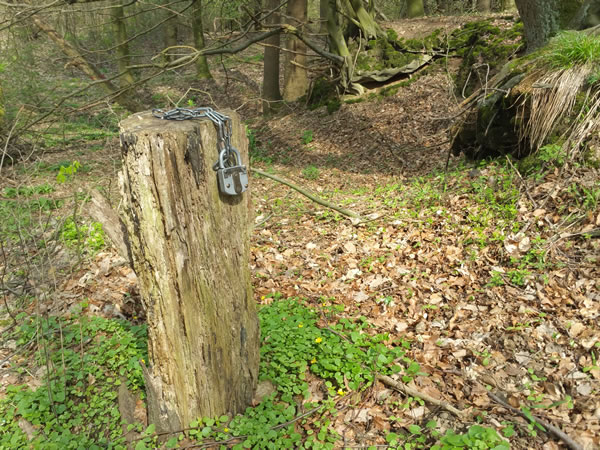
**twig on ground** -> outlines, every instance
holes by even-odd
[[[255,225],[255,229],[260,227],[266,223],[273,215],[273,213],[272,213],[262,220],[262,221]]]
[[[260,175],[271,179],[287,186],[295,190],[308,198],[316,203],[326,207],[334,210],[345,216],[356,219],[361,219],[361,216],[357,213],[353,211],[339,207],[331,203],[321,199],[312,194],[296,185],[277,176],[270,174],[259,169],[254,168],[250,168],[250,170]]]
[[[420,398],[426,402],[440,407],[462,419],[465,417],[465,411],[460,410],[446,402],[432,397],[415,389],[411,388],[405,384],[398,381],[394,380],[388,376],[378,374],[376,378],[386,385],[399,391],[411,396]]]
[[[572,237],[581,236],[600,237],[600,228],[597,228],[586,231],[583,231],[560,236],[557,240],[552,243],[554,244],[563,239],[567,239]]]
[[[542,419],[535,416],[530,416],[538,423],[548,430],[548,432],[565,443],[566,446],[572,450],[583,450],[583,446],[582,446],[576,442],[569,436],[557,427]],[[491,392],[487,392],[488,396],[494,401],[510,411],[528,420],[531,420],[525,413],[509,404]]]

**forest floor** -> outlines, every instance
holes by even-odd
[[[534,416],[556,426],[586,448],[600,448],[600,326],[600,241],[595,234],[600,226],[600,179],[597,168],[540,161],[528,174],[518,172],[519,165],[506,159],[478,163],[451,156],[446,170],[452,126],[460,110],[449,68],[441,64],[390,95],[376,95],[360,103],[344,104],[330,115],[325,107],[310,111],[303,105],[290,106],[268,121],[260,116],[258,98],[262,69],[251,52],[235,58],[235,67],[226,73],[213,64],[214,82],[192,82],[196,104],[237,110],[247,123],[251,140],[251,164],[302,186],[330,202],[352,210],[368,220],[358,224],[265,177],[252,176],[250,193],[255,210],[251,263],[255,300],[262,306],[281,298],[298,298],[319,312],[316,322],[321,330],[356,329],[371,336],[384,333],[388,344],[401,342],[405,347],[405,377],[392,376],[420,392],[447,402],[465,413],[459,418],[445,409],[377,382],[363,390],[340,384],[329,428],[338,433],[336,447],[345,448],[410,444],[412,448],[428,448],[449,429],[462,434],[477,424],[496,429],[515,448],[562,449],[565,443],[530,419]],[[57,289],[52,301],[43,307],[54,313],[71,309],[84,298],[92,314],[122,317],[139,324],[137,309],[127,301],[136,294],[136,277],[110,247],[83,256],[82,266],[48,281]],[[55,184],[56,167],[77,159],[82,165],[75,182],[81,191],[100,186],[118,204],[116,180],[120,162],[119,140],[113,135],[85,142],[75,140],[22,165],[3,169],[2,189]],[[11,384],[42,385],[38,371],[2,371],[2,392]],[[152,91],[176,98],[184,96],[191,82],[182,73]],[[307,370],[308,401],[321,400],[327,390],[326,381]],[[394,28],[418,35],[441,24],[425,20],[394,23]],[[2,350],[3,367],[22,363],[13,343]],[[72,197],[73,185],[68,183],[52,192],[55,197]],[[74,261],[67,248],[55,266],[62,270]],[[296,424],[300,433],[316,426],[310,421]],[[469,18],[447,20],[447,27],[458,26]]]

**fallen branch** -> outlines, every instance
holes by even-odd
[[[465,412],[458,409],[446,402],[432,397],[415,389],[411,388],[405,384],[398,381],[394,380],[388,376],[378,374],[376,378],[386,385],[407,395],[420,398],[426,402],[433,405],[438,406],[455,415],[460,419],[464,419],[465,415]]]
[[[271,179],[275,181],[285,185],[295,190],[308,198],[316,203],[336,211],[343,215],[356,219],[361,219],[359,214],[350,210],[339,207],[331,203],[321,199],[296,185],[288,181],[276,176],[255,168],[250,168],[250,170],[260,175]]]
[[[600,228],[597,228],[586,231],[584,231],[573,233],[571,233],[567,235],[561,236],[560,239],[564,239],[579,236],[588,236],[592,238],[599,237],[600,237]]]
[[[576,442],[569,436],[557,427],[544,420],[532,415],[533,419],[547,430],[551,434],[565,443],[566,446],[572,450],[583,450],[583,446],[582,446]],[[510,411],[530,421],[530,418],[524,412],[512,406],[494,394],[488,391],[487,393],[490,398],[494,401]]]

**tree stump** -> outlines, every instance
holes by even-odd
[[[148,323],[149,364],[145,371],[149,423],[155,423],[158,431],[171,431],[183,428],[199,416],[214,416],[242,412],[250,403],[257,383],[259,358],[259,325],[251,288],[249,262],[249,241],[252,221],[249,192],[233,197],[220,195],[212,166],[218,158],[216,127],[207,119],[177,121],[161,120],[146,112],[130,116],[120,124],[123,165],[120,181],[130,242],[133,267],[138,277]],[[243,126],[236,113],[229,113],[233,124],[232,143],[240,152],[244,161],[248,161],[247,142]]]

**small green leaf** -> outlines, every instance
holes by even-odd
[[[421,428],[419,425],[413,424],[408,427],[409,432],[412,434],[420,434],[422,429]]]
[[[386,442],[391,443],[397,441],[399,437],[397,433],[395,433],[391,432],[386,435]]]

